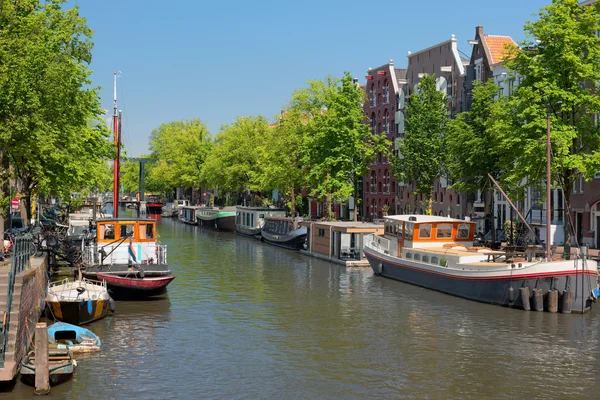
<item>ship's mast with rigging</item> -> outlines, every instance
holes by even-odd
[[[114,72],[114,86],[113,84],[114,92],[113,129],[114,141],[116,149],[116,156],[114,161],[113,182],[113,217],[118,219],[119,201],[119,189],[120,157],[121,131],[120,127],[121,117],[117,107],[117,89],[116,84],[117,76],[117,72]]]

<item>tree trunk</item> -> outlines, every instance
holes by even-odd
[[[291,216],[294,217],[296,216],[295,197],[295,192],[294,185],[292,185],[291,190]]]

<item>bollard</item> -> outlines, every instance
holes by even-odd
[[[48,364],[49,360],[48,345],[48,340],[47,323],[37,323],[35,330],[35,395],[45,395],[50,392],[49,375],[49,368]]]
[[[529,289],[528,287],[520,287],[520,292],[522,304],[524,310],[529,311],[530,309]]]
[[[542,289],[533,289],[533,296],[534,310],[537,311],[543,311],[543,293]]]
[[[561,312],[567,314],[571,313],[572,305],[572,292],[570,291],[565,290],[562,295]]]
[[[552,289],[548,291],[548,311],[552,313],[556,313],[558,310],[558,291],[554,289]]]

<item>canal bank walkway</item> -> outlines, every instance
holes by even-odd
[[[47,256],[37,258],[33,256],[30,260],[30,265],[16,275],[12,295],[12,304],[7,303],[9,292],[9,277],[11,268],[10,263],[0,266],[0,319],[0,327],[4,327],[4,334],[8,335],[5,340],[0,333],[0,339],[4,339],[0,343],[0,381],[11,381],[17,374],[21,363],[26,353],[33,336],[35,325],[38,321],[42,312],[42,306],[48,281],[47,266]]]

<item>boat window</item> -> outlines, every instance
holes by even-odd
[[[133,237],[134,225],[132,224],[121,224],[120,227],[120,238],[131,237]]]
[[[259,214],[258,217],[259,219],[263,219],[264,218],[264,214]]]
[[[391,234],[392,232],[390,223],[386,221],[384,227],[385,227],[385,231],[386,233],[390,233]]]
[[[150,239],[154,239],[153,225],[151,224],[141,224],[140,223],[138,233],[139,231],[139,237],[141,240]]]
[[[431,238],[432,225],[430,224],[421,224],[419,227],[419,238],[423,239],[427,239]]]
[[[429,257],[425,255],[424,255],[422,259],[423,262],[429,262]]]
[[[115,225],[113,224],[103,224],[99,225],[100,232],[99,233],[99,238],[102,239],[110,240],[115,239]]]
[[[318,229],[318,236],[320,237],[324,237],[325,231],[324,229]]]
[[[408,253],[407,251],[406,256],[406,258],[409,259],[413,258],[412,257],[412,253]]]
[[[254,218],[254,214],[249,214],[250,216],[250,223],[249,225],[250,227],[254,227],[255,225]]]
[[[238,212],[236,214],[236,223],[239,224],[240,224],[240,220],[241,214],[242,213]]]
[[[405,223],[404,234],[404,238],[407,240],[412,240],[413,238],[413,228],[414,224],[412,223]]]
[[[415,253],[417,254],[414,255],[414,260],[420,260],[421,258],[420,254]]]
[[[468,224],[459,224],[456,238],[459,239],[467,239],[469,238],[470,230],[470,225]]]
[[[440,262],[439,261],[438,257],[435,257],[435,256],[431,258],[431,263],[436,265]]]
[[[436,238],[440,239],[451,238],[452,236],[452,224],[438,224],[437,227]]]

